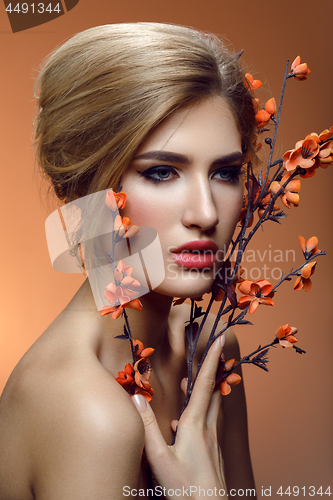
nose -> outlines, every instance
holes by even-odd
[[[184,207],[182,215],[182,222],[185,227],[190,228],[199,228],[203,231],[206,231],[215,227],[219,223],[219,219],[217,210],[212,193],[209,180],[200,178],[193,182],[189,185],[185,195],[184,196]]]

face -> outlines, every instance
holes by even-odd
[[[128,216],[133,224],[153,227],[158,233],[162,248],[165,266],[165,279],[155,291],[169,296],[184,297],[196,297],[206,292],[211,288],[215,275],[222,263],[224,254],[229,245],[240,214],[243,196],[242,166],[243,158],[240,133],[235,120],[227,104],[222,98],[214,97],[175,113],[166,119],[154,129],[139,149],[122,178],[122,190],[128,194],[127,203],[122,215]]]

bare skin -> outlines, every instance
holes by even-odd
[[[144,427],[140,416],[127,393],[114,380],[118,373],[130,359],[128,342],[112,338],[122,330],[122,319],[99,318],[86,281],[69,305],[36,342],[17,365],[3,393],[0,409],[0,498],[4,500],[22,500],[117,499],[123,498],[123,487],[127,486],[131,489],[146,488],[148,484],[145,468],[141,463],[145,437]],[[170,445],[173,437],[171,421],[178,418],[184,398],[180,387],[182,378],[186,375],[186,358],[184,338],[184,322],[188,317],[188,306],[173,307],[162,342],[144,344],[157,348],[151,358],[152,368],[151,383],[155,391],[151,406],[165,442]],[[218,420],[219,441],[225,466],[226,480],[229,488],[254,488],[248,448],[245,400],[242,384],[233,388],[232,393],[223,399],[223,407]],[[224,351],[226,358],[237,356],[238,346],[232,333],[228,335]],[[130,311],[131,324],[135,325],[136,311]]]
[[[174,263],[170,249],[191,241],[210,240],[221,250],[229,243],[240,213],[243,195],[241,177],[242,156],[241,138],[231,111],[222,99],[215,97],[171,115],[157,127],[143,144],[122,178],[123,188],[130,198],[123,212],[139,225],[152,225],[159,233],[164,261],[166,265],[166,278],[155,290],[142,297],[143,311],[128,311],[133,337],[156,350],[151,358],[152,371],[150,382],[155,392],[151,405],[139,414],[128,393],[114,380],[131,358],[128,342],[113,338],[123,333],[123,320],[99,315],[87,280],[66,308],[35,343],[18,364],[8,382],[0,402],[0,500],[119,500],[124,498],[124,485],[135,499],[137,490],[149,486],[143,449],[159,484],[166,488],[197,486],[214,489],[241,489],[254,488],[248,445],[245,397],[242,383],[235,387],[224,400],[214,388],[216,368],[222,352],[222,344],[214,343],[206,359],[189,405],[180,420],[175,445],[170,448],[173,438],[172,421],[178,419],[185,398],[180,386],[186,374],[187,359],[183,325],[189,316],[188,306],[172,307],[172,296],[199,296],[212,287],[215,271],[211,265],[207,273],[199,272],[194,280],[191,271]],[[239,358],[238,344],[233,333],[229,331],[224,349],[226,359]],[[199,357],[212,325],[211,317],[202,336]]]

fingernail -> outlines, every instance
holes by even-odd
[[[131,397],[131,398],[135,406],[139,413],[141,413],[145,411],[147,409],[148,405],[147,401],[144,396],[138,394]]]
[[[224,347],[226,339],[225,334],[221,335],[219,338],[220,346],[223,347]]]
[[[181,388],[183,391],[184,392],[188,391],[187,390],[188,380],[188,378],[183,378],[181,381],[181,385],[180,383]]]

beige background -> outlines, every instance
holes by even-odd
[[[166,2],[151,0],[128,0],[117,2],[110,0],[80,0],[79,4],[67,14],[44,25],[15,34],[11,33],[4,6],[0,7],[1,83],[1,219],[0,390],[17,361],[66,304],[82,281],[82,276],[66,275],[55,272],[50,265],[44,235],[44,221],[50,209],[40,198],[41,188],[34,173],[34,164],[31,142],[34,111],[33,86],[39,65],[50,51],[74,33],[99,24],[133,21],[153,21],[183,24],[225,35],[238,51],[245,47],[244,59],[254,74],[264,82],[263,100],[273,95],[278,99],[286,60],[301,54],[313,72],[306,82],[289,81],[282,118],[282,130],[277,151],[278,156],[311,131],[319,132],[332,125],[332,84],[331,27],[333,10],[331,0],[314,3],[308,0],[233,1],[219,0],[173,0]],[[247,392],[251,447],[258,492],[261,498],[261,487],[272,487],[273,498],[278,487],[299,486],[332,487],[332,332],[330,312],[332,308],[331,280],[332,276],[332,167],[319,170],[314,178],[302,180],[300,207],[289,211],[289,216],[282,225],[268,224],[250,248],[261,251],[256,263],[247,263],[246,268],[267,266],[269,272],[276,267],[287,269],[300,264],[302,256],[297,243],[298,233],[307,238],[315,234],[319,239],[319,248],[327,250],[328,256],[320,258],[310,293],[292,291],[292,284],[287,284],[277,293],[274,308],[261,307],[252,317],[255,326],[239,328],[237,332],[244,354],[271,340],[278,326],[287,322],[299,328],[299,345],[308,352],[301,357],[292,350],[276,349],[270,356],[269,374],[251,366],[244,369]],[[296,250],[296,262],[289,253],[289,262],[259,262],[265,249]]]

